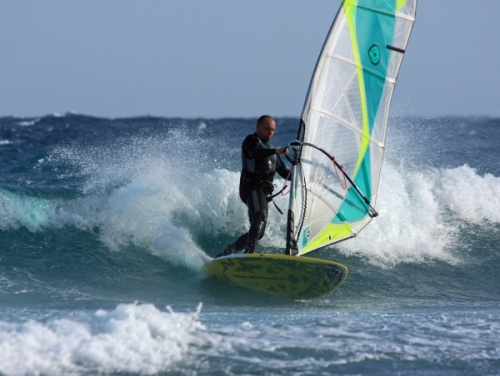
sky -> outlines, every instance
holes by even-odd
[[[33,117],[69,111],[87,115],[112,118],[144,115],[187,118],[256,117],[265,113],[277,116],[299,117],[313,70],[323,42],[340,5],[339,0],[30,0],[0,0],[0,116]],[[394,93],[391,111],[393,115],[433,117],[453,115],[500,117],[500,41],[500,0],[419,0],[416,20]]]

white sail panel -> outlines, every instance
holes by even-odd
[[[344,0],[328,35],[316,66],[304,107],[298,138],[301,143],[296,159],[299,163],[294,166],[289,211],[289,240],[296,242],[296,251],[301,255],[356,235],[373,217],[382,162],[389,108],[394,86],[415,17],[416,0]],[[335,168],[335,164],[342,166],[343,170]],[[344,172],[351,180],[345,178]],[[334,161],[328,156],[334,156]]]

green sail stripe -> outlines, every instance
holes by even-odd
[[[373,11],[369,9],[374,0],[344,0],[343,5],[347,19],[358,72],[358,81],[362,113],[363,129],[362,142],[353,180],[369,200],[372,195],[371,178],[370,139],[383,95],[388,64],[391,52],[386,46],[392,44],[394,35],[396,6],[402,6],[401,1],[396,4],[396,0],[376,3],[384,7],[380,10],[384,12],[375,17]],[[354,189],[350,188],[342,205],[332,222],[342,222],[346,220],[350,222],[361,220],[368,214],[369,208]],[[361,205],[349,205],[348,202],[357,202]],[[360,206],[365,209],[360,211]]]

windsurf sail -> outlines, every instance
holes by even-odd
[[[355,236],[376,216],[375,206],[381,170],[390,103],[396,79],[415,19],[417,0],[344,0],[328,34],[321,52],[310,84],[301,119],[297,140],[293,145],[295,150],[288,215],[287,253],[301,255]]]

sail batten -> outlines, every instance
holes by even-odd
[[[363,66],[356,63],[355,61],[346,59],[341,56],[330,54],[326,56],[328,57],[345,63],[350,64],[354,67],[361,69],[374,75],[374,76],[378,76],[379,78],[387,80],[387,82],[391,82],[391,83],[395,84],[395,79],[391,77],[387,77],[384,75],[379,74],[377,71],[364,67]],[[386,46],[386,48],[397,52],[404,53],[405,50],[392,46]]]
[[[288,250],[293,245],[296,254],[301,255],[355,236],[376,216],[375,206],[383,157],[390,102],[398,73],[415,18],[416,0],[344,0],[325,41],[312,78],[304,106],[298,137],[300,146],[296,152],[289,207],[288,238],[295,244],[287,244]],[[341,181],[347,177],[348,183]]]
[[[360,130],[350,126],[350,124],[343,120],[343,119],[332,113],[322,109],[313,107],[311,110],[329,117],[340,123],[341,123],[354,132],[358,133],[361,137],[363,134]],[[369,138],[369,142],[382,148],[386,146],[382,143],[377,141],[377,140],[373,138]]]

